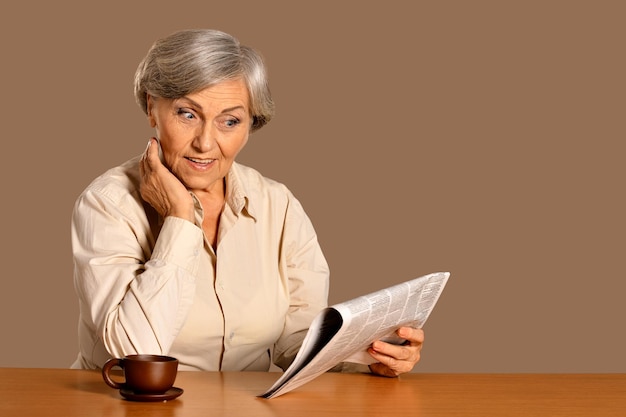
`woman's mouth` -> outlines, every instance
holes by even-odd
[[[197,168],[203,169],[208,167],[216,160],[214,159],[206,159],[200,158],[184,157],[189,161],[190,161],[193,166]]]

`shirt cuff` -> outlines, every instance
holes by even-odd
[[[165,219],[155,245],[151,258],[153,260],[160,260],[172,263],[194,274],[197,272],[199,263],[199,254],[203,247],[203,235],[201,229],[192,223],[179,217],[168,216]]]

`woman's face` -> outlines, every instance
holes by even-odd
[[[151,126],[155,128],[163,151],[164,163],[170,170],[188,189],[198,192],[222,191],[223,179],[228,172],[235,158],[247,142],[252,119],[250,115],[248,90],[242,79],[226,81],[177,99],[156,98],[148,96],[148,113]]]

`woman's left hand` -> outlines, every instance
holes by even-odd
[[[402,345],[396,345],[376,340],[368,350],[369,354],[379,362],[370,365],[370,370],[375,374],[388,377],[396,377],[400,374],[410,372],[420,359],[420,354],[424,340],[424,334],[423,330],[409,327],[403,327],[397,330],[396,334],[407,341]]]

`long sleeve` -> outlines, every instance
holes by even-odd
[[[274,362],[283,369],[287,368],[292,362],[313,319],[327,304],[329,285],[329,269],[322,252],[313,226],[298,200],[291,196],[287,210],[285,225],[283,233],[281,265],[286,272],[290,297],[290,303],[283,332],[276,344]]]
[[[203,211],[200,202],[196,198],[196,224],[170,217],[163,220],[139,196],[138,158],[105,173],[90,184],[77,200],[72,220],[72,241],[75,265],[74,279],[80,307],[79,330],[79,356],[73,367],[98,368],[110,357],[136,353],[163,353],[178,357],[181,370],[269,370],[272,361],[285,369],[291,363],[313,318],[327,304],[329,272],[312,224],[298,201],[284,185],[265,178],[253,169],[234,164],[226,179],[226,204],[220,218],[217,249],[206,246],[200,225]]]
[[[198,264],[198,253],[202,250],[203,240],[201,229],[189,222],[178,218],[169,217],[165,219],[156,239],[152,232],[153,228],[138,196],[131,193],[115,193],[115,189],[100,189],[95,185],[80,196],[75,205],[72,220],[72,244],[75,266],[74,281],[81,310],[81,326],[90,326],[90,332],[83,332],[101,340],[110,355],[119,357],[133,353],[167,353],[184,322],[193,301],[195,289],[195,274]],[[104,359],[101,351],[99,357],[83,358],[92,365],[101,366]],[[95,341],[80,340],[81,344],[96,345]]]

